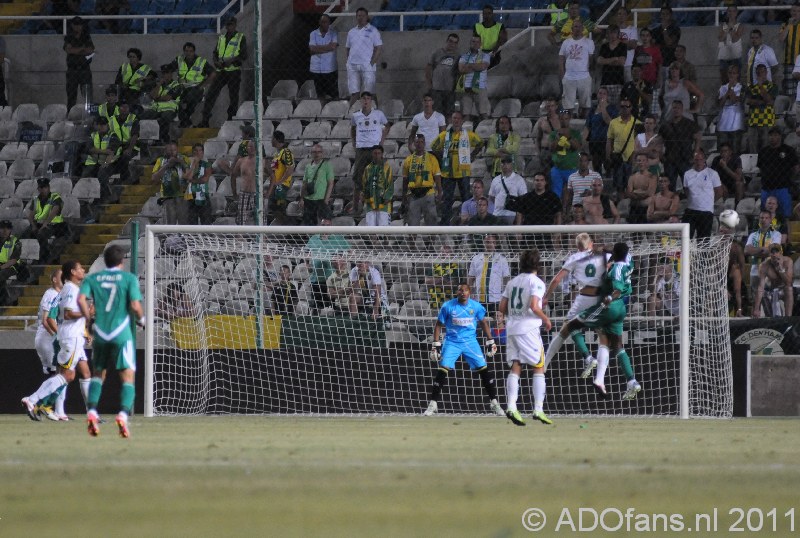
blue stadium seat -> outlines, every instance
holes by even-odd
[[[192,0],[178,0],[175,10],[175,14],[184,14],[199,13],[203,12],[205,8],[203,7],[201,2]]]
[[[400,25],[399,16],[375,16],[371,22],[371,24],[381,31],[399,31]]]
[[[175,5],[174,0],[152,0],[149,7],[150,13],[159,14],[170,14],[174,13]]]
[[[434,11],[441,10],[443,2],[443,0],[418,0],[416,6],[416,10]]]
[[[228,3],[226,0],[208,0],[205,5],[207,12],[211,13],[216,14],[220,13]]]
[[[79,7],[79,13],[84,14],[95,14],[95,0],[81,0]]]
[[[507,14],[503,22],[504,25],[509,28],[526,28],[529,26],[530,22],[529,14],[525,13],[514,13],[510,14]]]
[[[148,19],[148,33],[155,34],[161,34],[165,33],[164,26],[163,27],[164,20],[160,19]]]
[[[414,10],[415,2],[414,0],[389,0],[386,5],[383,11],[398,12]]]
[[[472,29],[479,19],[479,15],[467,14],[458,14],[454,16],[450,26],[451,28],[460,29]]]
[[[144,14],[148,12],[149,0],[129,0],[130,9],[128,14]]]
[[[169,19],[163,19],[161,26],[166,33],[180,33],[183,27],[184,23],[183,19],[177,19],[171,18]]]
[[[426,26],[426,15],[409,15],[404,17],[404,29],[407,30],[424,29]]]
[[[439,30],[448,27],[451,23],[452,19],[452,15],[428,15],[426,19],[426,27],[430,29],[434,29]]]
[[[210,19],[187,19],[185,25],[186,28],[191,31],[196,33],[197,32],[211,29],[211,25],[212,23]]]

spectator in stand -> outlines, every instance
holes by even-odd
[[[490,68],[495,66],[501,62],[501,54],[499,50],[507,41],[507,31],[503,24],[498,22],[494,18],[494,13],[492,5],[486,4],[482,10],[482,20],[474,25],[473,31],[473,35],[481,38],[481,50],[490,55],[491,59],[490,64]]]
[[[762,83],[764,79],[759,79],[758,74],[758,69],[762,64],[765,68],[765,79],[771,83],[773,80],[773,71],[778,67],[778,62],[773,48],[768,45],[763,44],[762,31],[757,28],[751,31],[750,36],[751,46],[747,53],[747,63],[746,82],[748,86]]]
[[[566,187],[566,191],[563,197],[563,212],[567,213],[570,207],[576,204],[582,204],[584,196],[590,192],[595,179],[600,179],[602,182],[602,176],[598,173],[590,169],[590,156],[584,152],[580,152],[579,159],[578,170],[569,176]]]
[[[675,50],[681,38],[681,29],[675,21],[671,7],[664,5],[660,11],[660,23],[652,28],[651,32],[654,44],[661,48],[662,65],[669,65],[676,60]]]
[[[635,50],[638,45],[639,35],[638,29],[629,21],[630,17],[630,11],[624,6],[618,6],[616,14],[616,23],[619,28],[619,39],[625,46],[627,50],[624,71],[625,83],[631,81],[632,77],[631,71],[634,58]],[[618,98],[613,102],[618,103]]]
[[[548,98],[543,102],[544,112],[535,123],[532,132],[532,136],[536,150],[540,160],[540,165],[544,168],[550,168],[552,165],[552,158],[550,150],[549,136],[553,132],[558,130],[561,126],[558,100],[554,98]]]
[[[247,225],[262,224],[262,218],[258,214],[256,200],[256,183],[257,179],[256,154],[256,141],[249,138],[245,143],[245,155],[237,157],[230,175],[230,182],[232,198],[236,208],[236,215],[235,224],[240,225]],[[239,176],[242,178],[241,186],[237,185]]]
[[[330,29],[332,19],[327,13],[323,13],[319,20],[319,27],[310,33],[309,44],[310,64],[309,71],[314,84],[317,97],[323,103],[339,99],[338,78],[338,66],[336,52],[338,45],[338,39],[337,32]]]
[[[272,146],[276,151],[272,158],[270,166],[267,171],[269,175],[269,185],[265,194],[269,204],[269,210],[274,216],[273,220],[278,219],[279,224],[283,222],[288,203],[287,198],[288,192],[291,186],[292,176],[296,166],[293,154],[290,149],[283,132],[276,130],[272,136]]]
[[[723,190],[723,198],[727,198],[734,195],[736,205],[744,197],[745,185],[740,156],[733,149],[731,144],[727,142],[723,142],[718,146],[719,154],[713,159],[711,167],[719,174]]]
[[[361,183],[363,189],[362,193],[365,205],[367,226],[387,226],[391,224],[392,202],[394,194],[394,185],[391,166],[384,158],[384,147],[377,145],[372,148],[372,159],[365,169]]]
[[[120,146],[118,150],[118,158],[114,161],[112,174],[119,173],[122,183],[129,183],[132,177],[130,173],[129,164],[133,158],[138,156],[140,149],[138,145],[139,135],[139,119],[134,113],[130,112],[130,106],[127,101],[123,100],[119,102],[119,112],[109,120],[109,125],[111,130],[120,141]]]
[[[350,29],[347,35],[346,45],[347,51],[347,64],[348,90],[351,95],[350,101],[351,107],[365,91],[372,96],[375,90],[377,62],[382,53],[383,44],[380,33],[376,28],[369,23],[368,11],[360,6],[356,11],[356,26]]]
[[[28,273],[25,261],[21,259],[21,254],[22,244],[12,232],[13,228],[12,222],[8,220],[0,221],[0,306],[5,306],[11,303],[11,298],[8,293],[7,286],[8,279],[13,276],[19,280],[26,279]]]
[[[489,191],[489,198],[494,204],[494,214],[500,222],[500,224],[511,225],[516,221],[517,216],[517,212],[516,204],[510,203],[510,197],[520,197],[527,193],[527,185],[524,179],[520,175],[513,171],[513,160],[511,156],[502,157],[500,174],[493,178]]]
[[[26,213],[30,226],[24,235],[38,240],[40,251],[39,264],[47,264],[51,262],[51,253],[58,253],[65,246],[70,234],[69,227],[62,216],[63,206],[63,201],[59,194],[50,191],[50,179],[41,176],[37,181],[38,194],[34,196],[28,205]],[[49,241],[51,237],[55,237],[52,246]]]
[[[658,177],[658,190],[655,195],[650,198],[647,210],[647,222],[655,224],[666,223],[676,223],[680,222],[678,213],[680,200],[678,195],[670,190],[670,185],[669,178],[665,176]]]
[[[491,56],[480,49],[481,41],[479,37],[473,36],[470,41],[470,50],[459,58],[458,69],[460,75],[456,87],[456,93],[460,101],[461,110],[465,117],[470,117],[474,120],[488,118],[490,111],[490,105],[487,88],[488,71],[491,60]]]
[[[583,197],[582,204],[573,205],[573,222],[570,224],[619,224],[621,219],[615,203],[609,196],[603,193],[603,180],[596,178],[592,184],[592,189],[590,194]],[[576,208],[580,208],[580,210],[576,212]]]
[[[570,1],[568,7],[567,18],[560,18],[553,23],[553,27],[548,35],[548,38],[552,44],[559,44],[574,35],[572,28],[575,22],[580,22],[582,26],[579,37],[588,37],[591,33],[600,32],[593,21],[581,17],[580,12],[580,3],[576,1]]]
[[[582,137],[586,140],[593,168],[598,173],[602,171],[602,166],[605,160],[605,151],[609,125],[613,119],[619,115],[619,110],[616,104],[610,104],[610,98],[609,93],[605,86],[601,86],[597,92],[597,104],[588,112]]]
[[[206,95],[202,116],[202,120],[198,127],[208,128],[216,101],[224,87],[228,88],[229,103],[227,109],[227,119],[231,120],[238,111],[242,66],[248,55],[246,39],[243,33],[237,31],[237,21],[234,16],[230,16],[225,22],[225,33],[218,36],[217,44],[213,52],[213,62],[217,74]]]
[[[763,206],[769,196],[775,196],[779,203],[781,215],[792,215],[792,201],[790,190],[800,167],[795,149],[783,142],[783,138],[780,129],[774,127],[769,130],[768,139],[768,144],[759,150],[757,164],[761,174],[761,202]]]
[[[572,36],[562,42],[559,53],[559,73],[562,83],[563,92],[562,99],[562,107],[571,109],[577,101],[580,118],[585,118],[588,110],[591,105],[592,90],[591,65],[595,49],[593,40],[582,35],[583,25],[581,21],[575,21],[572,25]]]
[[[663,112],[662,120],[666,121],[670,120],[673,109],[667,105],[679,99],[683,104],[683,112],[685,117],[692,119],[698,114],[702,107],[704,100],[704,94],[700,88],[692,82],[684,77],[680,65],[674,62],[668,67],[668,76],[665,81],[663,89],[661,93],[661,105]],[[695,101],[694,105],[691,104]]]
[[[212,225],[211,194],[208,184],[212,174],[212,164],[204,158],[204,145],[198,142],[192,145],[192,156],[184,173],[184,178],[187,184],[187,188],[184,196],[187,204],[188,224]]]
[[[732,242],[728,261],[727,276],[728,307],[730,317],[743,317],[744,313],[744,304],[747,300],[747,290],[744,284],[743,274],[745,269],[745,262],[744,249],[740,241],[735,238],[735,230],[728,227],[720,222],[719,231],[719,235],[734,235]]]
[[[622,90],[620,100],[625,99],[630,100],[632,107],[631,115],[639,120],[651,113],[653,101],[653,86],[641,78],[643,69],[641,65],[634,64],[631,69],[631,81],[626,83]]]
[[[349,313],[350,297],[351,288],[349,275],[350,271],[350,265],[344,258],[336,256],[332,261],[334,270],[328,277],[326,281],[326,288],[328,303],[332,305],[333,310],[335,314],[339,314]]]
[[[304,168],[303,182],[299,204],[303,211],[302,226],[314,226],[321,219],[329,219],[331,215],[330,207],[331,197],[335,179],[332,167],[329,161],[325,159],[323,147],[318,143],[312,146],[311,153],[312,161]]]
[[[728,82],[720,87],[718,94],[718,103],[721,109],[717,123],[716,131],[718,147],[723,144],[730,144],[735,154],[741,150],[741,141],[745,123],[744,105],[744,89],[739,80],[740,70],[738,66],[732,64],[728,69]]]
[[[178,282],[169,282],[163,295],[157,300],[156,307],[156,317],[166,321],[171,321],[178,318],[195,318],[197,309],[189,296]]]
[[[793,285],[793,263],[790,257],[783,255],[780,245],[772,244],[769,248],[769,257],[758,266],[758,279],[759,283],[754,296],[752,316],[756,318],[761,317],[761,309],[763,308],[765,317],[776,317],[791,316],[793,311],[794,296]]]
[[[551,175],[552,189],[554,193],[563,199],[563,192],[570,175],[576,171],[578,166],[578,154],[582,144],[581,132],[570,127],[571,110],[566,108],[559,109],[560,127],[549,134],[550,149],[553,162],[550,175]]]
[[[782,234],[778,231],[772,228],[772,218],[771,213],[765,209],[759,213],[758,224],[758,229],[749,234],[744,249],[744,255],[748,257],[748,262],[751,266],[750,279],[751,291],[754,295],[759,285],[759,265],[769,257],[769,248],[771,244],[780,245],[782,240]]]
[[[663,138],[665,147],[664,162],[666,175],[670,178],[670,187],[674,190],[679,176],[683,176],[684,172],[689,169],[693,161],[693,157],[700,148],[702,139],[702,130],[694,121],[685,117],[682,101],[678,100],[672,102],[672,116],[670,121],[662,123],[658,134]],[[705,164],[705,158],[703,154],[703,161]]]
[[[466,224],[469,226],[494,226],[503,224],[497,216],[489,212],[489,208],[492,202],[485,197],[482,197],[477,200],[476,205],[477,209],[476,214],[472,216]],[[477,244],[476,237],[473,235],[473,250],[479,249],[480,245]]]
[[[648,316],[678,316],[680,308],[680,274],[675,271],[672,263],[669,259],[664,258],[656,269],[655,274],[655,278],[650,289],[651,292],[647,300],[647,304],[646,308]]]
[[[552,225],[561,224],[563,216],[562,205],[560,199],[549,188],[547,176],[544,172],[536,172],[533,177],[533,189],[519,199],[516,224],[533,225]],[[532,234],[529,240],[541,250],[548,250],[553,248],[554,238],[552,234]]]
[[[688,200],[688,205],[684,213],[683,222],[690,224],[690,235],[698,238],[711,237],[714,215],[714,202],[722,196],[722,188],[719,176],[713,169],[707,167],[705,152],[700,148],[696,148],[693,157],[693,167],[684,173],[683,180],[684,190]]]
[[[781,25],[779,33],[779,40],[783,43],[784,47],[781,63],[783,67],[783,71],[782,94],[789,96],[794,96],[797,92],[797,83],[793,76],[795,61],[800,53],[800,3],[794,2],[790,9],[790,16],[788,20]]]
[[[82,177],[97,177],[100,184],[100,203],[105,203],[112,200],[113,194],[108,180],[115,168],[113,164],[117,157],[120,142],[116,135],[109,130],[109,125],[107,117],[98,117],[96,121],[95,131],[90,136],[91,145],[87,147],[86,158],[83,164]]]
[[[445,47],[437,50],[432,54],[430,60],[426,66],[425,73],[428,89],[433,96],[435,109],[444,115],[449,116],[453,111],[455,100],[455,87],[458,74],[458,63],[460,56],[458,51],[459,37],[455,32],[448,35]]]
[[[360,314],[371,315],[374,320],[381,317],[384,311],[388,311],[388,303],[386,287],[380,271],[368,261],[358,261],[355,267],[351,269],[349,277],[351,285],[350,312],[354,315]]]
[[[148,74],[151,70],[150,66],[141,62],[142,58],[142,51],[137,48],[129,48],[126,53],[128,61],[122,64],[117,73],[115,80],[115,84],[120,87],[122,92],[121,99],[133,105],[138,104],[142,89],[143,84]]]
[[[718,56],[720,72],[720,80],[722,84],[729,80],[729,67],[736,66],[740,72],[742,65],[741,59],[743,54],[742,37],[744,32],[744,28],[738,20],[738,9],[736,5],[732,4],[727,7],[725,19],[719,28],[718,39]]]
[[[497,251],[497,236],[493,234],[487,234],[483,240],[484,251],[473,256],[470,262],[468,273],[468,285],[475,293],[476,300],[485,306],[488,314],[492,315],[497,311],[503,290],[511,274],[507,258],[501,253]]]
[[[663,171],[662,160],[664,152],[664,142],[661,136],[657,132],[658,120],[654,115],[650,114],[644,117],[644,131],[636,135],[635,142],[635,152],[645,154],[648,160],[648,169],[653,175],[660,176]]]
[[[551,10],[550,17],[550,25],[554,26],[562,21],[565,21],[569,18],[568,5],[569,0],[555,0],[547,6],[547,9]]]
[[[696,85],[697,81],[696,66],[686,59],[686,46],[679,44],[675,48],[675,60],[672,64],[676,64],[681,68],[682,78],[691,82]]]
[[[635,146],[635,138],[634,134],[637,124],[641,124],[631,115],[632,105],[630,100],[623,98],[620,102],[620,115],[612,120],[609,125],[605,152],[606,168],[612,177],[617,194],[621,194],[626,188],[628,178],[631,172],[630,160],[634,152]]]
[[[654,41],[650,30],[644,27],[640,32],[641,45],[636,49],[634,59],[635,65],[641,66],[641,79],[650,85],[651,93],[653,97],[650,108],[644,111],[640,105],[639,114],[653,113],[660,116],[659,97],[660,93],[662,76],[661,69],[664,62],[660,48]]]
[[[175,60],[167,65],[178,73],[178,83],[183,91],[180,95],[178,115],[180,122],[180,127],[186,128],[191,126],[191,117],[197,106],[205,99],[206,92],[217,76],[215,69],[206,59],[196,54],[196,46],[190,42],[186,42],[183,46],[183,55],[177,56]]]
[[[383,112],[374,108],[373,95],[370,91],[362,91],[361,96],[362,107],[352,115],[351,124],[351,141],[356,152],[353,170],[353,179],[355,186],[351,210],[354,215],[361,214],[361,197],[362,186],[361,182],[365,168],[372,161],[372,151],[375,146],[382,146],[388,133],[390,125]]]
[[[795,96],[795,101],[792,110],[792,115],[796,125],[800,119],[800,87]],[[791,75],[795,82],[800,80],[800,56],[799,54],[795,61],[794,67]],[[796,131],[800,133],[800,130]]]
[[[442,197],[441,174],[438,162],[432,154],[425,151],[427,145],[425,135],[416,133],[414,143],[414,152],[405,159],[402,166],[402,174],[403,182],[401,214],[405,215],[405,224],[412,226],[419,226],[423,215],[427,226],[433,226],[439,223],[436,206]],[[411,198],[409,202],[409,194],[411,194]]]
[[[98,106],[97,117],[105,117],[110,123],[111,117],[119,114],[118,97],[118,93],[116,88],[114,85],[107,87],[105,91],[106,101]]]
[[[770,195],[767,198],[763,205],[762,209],[769,211],[772,218],[770,226],[773,230],[777,230],[781,235],[780,243],[785,255],[790,255],[791,246],[789,243],[789,231],[788,222],[782,215],[777,197]]]
[[[478,210],[477,205],[479,199],[484,198],[484,187],[483,180],[479,178],[475,178],[472,183],[472,192],[473,196],[469,199],[463,202],[460,208],[460,222],[462,225],[467,224],[468,221],[477,214]],[[489,214],[494,214],[494,204],[490,201],[487,209]]]
[[[447,122],[443,114],[434,109],[434,99],[432,94],[426,93],[422,98],[423,108],[422,112],[415,115],[410,123],[410,132],[408,142],[409,148],[413,148],[417,134],[421,134],[426,144],[425,150],[430,151],[431,145],[438,135],[445,130]]]
[[[148,93],[152,100],[150,105],[142,111],[140,119],[153,119],[157,120],[159,127],[159,136],[162,144],[166,144],[170,139],[169,129],[178,112],[179,103],[183,89],[179,83],[173,79],[174,70],[172,66],[168,64],[160,67],[161,75],[157,82]]]
[[[297,287],[291,280],[291,267],[287,265],[281,265],[278,280],[270,285],[271,293],[272,315],[278,315],[285,316],[294,314],[295,309],[298,299],[298,294]]]
[[[318,311],[328,305],[328,292],[326,284],[327,279],[335,272],[331,260],[341,259],[341,255],[350,249],[350,245],[345,237],[340,235],[331,235],[323,231],[332,225],[330,218],[321,218],[319,222],[320,227],[323,232],[310,237],[306,246],[311,258],[311,269],[309,277],[312,295],[312,311]],[[348,291],[348,306],[349,304],[349,289]]]
[[[185,174],[187,167],[186,159],[178,153],[178,147],[176,142],[168,142],[164,148],[164,155],[156,160],[152,172],[152,181],[160,183],[159,201],[164,208],[164,218],[166,224],[186,224],[188,220],[188,203],[184,196],[187,185]]]
[[[519,150],[521,139],[519,135],[513,132],[513,128],[511,120],[508,116],[504,115],[496,119],[496,132],[489,137],[486,151],[487,161],[487,167],[491,175],[494,176],[501,173],[501,168],[502,160],[508,157],[512,159],[512,169],[516,172],[520,172],[525,161],[519,157]]]
[[[66,82],[67,106],[68,112],[76,103],[79,86],[88,103],[92,101],[92,74],[90,65],[94,55],[95,48],[89,32],[88,23],[76,16],[69,21],[69,31],[64,38],[63,49],[66,53]],[[59,32],[61,21],[59,21]]]
[[[626,222],[632,224],[642,224],[647,223],[647,213],[651,198],[654,196],[657,186],[657,178],[649,170],[649,162],[647,156],[643,153],[638,153],[635,158],[635,171],[630,176],[628,180],[626,196],[630,199],[630,204],[628,216]]]
[[[612,23],[607,29],[608,41],[601,46],[598,53],[596,63],[601,66],[601,76],[600,85],[606,89],[610,102],[614,104],[618,104],[620,95],[622,88],[625,83],[625,66],[629,52],[627,46],[620,39],[620,28]]]
[[[776,117],[774,109],[774,101],[778,94],[778,86],[768,79],[769,72],[766,65],[760,63],[756,69],[756,77],[753,84],[748,86],[746,101],[749,107],[748,122],[748,139],[749,153],[757,153],[767,142],[769,132],[775,125]]]
[[[480,137],[471,130],[465,129],[463,125],[464,115],[459,111],[454,111],[451,116],[451,123],[450,127],[438,135],[431,146],[431,150],[439,159],[441,170],[443,196],[440,225],[449,225],[452,213],[452,208],[456,186],[458,187],[462,201],[466,200],[469,192],[469,179],[471,171],[471,163],[480,151],[484,144]]]

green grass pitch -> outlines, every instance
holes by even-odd
[[[578,508],[633,510],[637,513],[682,514],[690,528],[697,513],[718,509],[718,531],[724,536],[737,517],[731,508],[760,509],[772,536],[789,536],[789,509],[800,520],[798,445],[800,436],[797,420],[761,419],[712,420],[556,418],[553,427],[530,421],[523,429],[499,417],[281,417],[241,416],[132,419],[130,440],[118,438],[113,422],[103,425],[100,438],[89,438],[82,419],[67,423],[33,423],[23,415],[0,415],[0,536],[154,536],[527,536],[521,517],[528,508],[541,508],[548,520],[540,536],[573,535],[567,527],[554,528],[565,507],[571,510],[577,527]],[[776,507],[774,519],[765,514]]]

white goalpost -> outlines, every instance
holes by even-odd
[[[623,340],[643,390],[634,401],[622,401],[625,379],[612,359],[606,383],[611,399],[598,400],[589,380],[579,378],[583,359],[569,340],[549,366],[545,412],[558,416],[644,416],[729,418],[732,414],[732,376],[726,281],[730,240],[726,235],[690,242],[688,224],[655,225],[452,227],[336,227],[180,226],[153,225],[146,227],[146,311],[145,416],[207,414],[419,414],[425,409],[436,365],[428,357],[435,320],[442,302],[451,299],[459,282],[472,281],[473,298],[487,304],[497,341],[504,341],[495,309],[496,285],[482,283],[506,281],[517,272],[519,252],[538,247],[542,260],[540,276],[548,283],[575,247],[575,235],[588,231],[596,243],[610,247],[621,241],[629,244],[634,271]],[[472,415],[489,413],[479,378],[459,362],[441,396],[441,413]],[[566,321],[566,313],[577,290],[566,281],[548,302],[547,309],[557,331]],[[507,367],[502,344],[499,353],[488,362],[497,380],[502,405]],[[588,330],[585,341],[593,354],[597,347],[596,333]],[[523,400],[520,409],[526,412],[533,402]],[[546,346],[553,334],[543,336]]]

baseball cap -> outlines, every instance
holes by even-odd
[[[4,220],[0,221],[0,228],[11,229],[13,229],[13,225],[11,221],[9,220]]]
[[[48,186],[49,188],[50,182],[49,178],[45,177],[41,177],[37,179],[37,186],[39,187]]]

